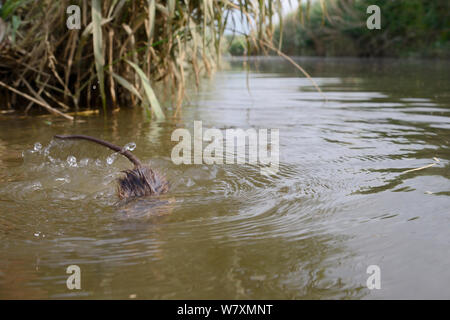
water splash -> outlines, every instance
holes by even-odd
[[[119,153],[120,152],[116,152],[107,157],[106,162],[108,165],[112,165],[117,158],[117,157]],[[133,151],[136,147],[136,143],[132,142],[128,143],[122,148],[122,151]]]
[[[89,160],[88,158],[84,158],[80,160],[80,166],[84,167],[88,165],[89,161]]]
[[[134,142],[129,142],[131,143],[127,143],[124,147],[123,149],[130,151],[131,151],[135,150],[136,146],[136,143]]]
[[[66,161],[70,167],[77,167],[77,161],[76,157],[72,156],[68,156]]]
[[[44,156],[48,156],[50,154],[50,150],[51,148],[54,144],[54,140],[51,140],[49,144],[43,149]]]
[[[34,152],[40,152],[42,148],[42,144],[38,142],[34,144]]]
[[[53,158],[50,157],[50,149],[54,146],[53,139],[48,145],[44,147],[40,142],[36,142],[31,149],[26,150],[22,151],[22,158],[36,157],[43,156],[44,161],[47,157],[53,164]]]
[[[112,163],[116,160],[117,156],[118,153],[113,153],[113,154],[107,157],[106,161],[108,165],[114,164]]]

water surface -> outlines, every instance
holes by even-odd
[[[422,61],[331,59],[298,59],[323,90],[327,100],[291,65],[279,59],[266,58],[253,61],[247,74],[242,60],[232,60],[229,68],[204,81],[199,91],[191,90],[179,119],[160,122],[145,121],[140,110],[122,109],[105,120],[103,116],[81,116],[73,124],[59,118],[0,116],[0,298],[42,298],[241,299],[313,299],[450,298],[450,169],[450,82],[448,61]],[[170,158],[172,147],[171,134],[177,127],[192,130],[195,120],[201,120],[206,128],[277,128],[280,133],[280,166],[277,175],[262,176],[259,165],[174,165]],[[79,141],[52,141],[52,135],[71,133],[96,136],[120,145],[135,143],[137,156],[165,174],[171,182],[171,191],[164,197],[145,199],[118,206],[114,182],[130,165],[126,159],[96,145]],[[82,268],[81,290],[68,290],[66,268],[74,264]],[[369,290],[366,285],[369,265],[378,265],[381,271],[381,289]],[[432,167],[421,170],[404,172],[434,163]]]

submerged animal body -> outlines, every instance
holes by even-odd
[[[155,171],[148,167],[144,166],[140,166],[130,170],[122,171],[125,173],[125,177],[118,179],[118,192],[119,198],[123,199],[127,198],[140,197],[150,195],[156,195],[168,192],[168,183],[165,178]]]
[[[163,194],[169,190],[169,185],[165,177],[149,167],[142,164],[140,160],[129,151],[125,149],[100,139],[89,136],[81,135],[68,135],[66,136],[58,135],[53,136],[58,139],[79,139],[91,141],[107,147],[127,157],[134,165],[133,169],[123,171],[126,175],[118,179],[117,194],[120,199],[129,199],[139,197]]]

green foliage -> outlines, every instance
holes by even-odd
[[[233,37],[229,49],[229,53],[234,56],[243,56],[246,52],[246,47],[245,38],[243,37]]]
[[[302,4],[297,11],[284,18],[282,34],[283,38],[283,51],[295,55],[352,56],[435,56],[448,57],[450,52],[449,41],[449,0],[400,0],[396,1],[388,0],[351,0],[331,1],[327,0],[323,7],[317,2],[313,3],[308,18],[306,14],[306,4]],[[369,16],[366,12],[368,5],[378,5],[381,10],[381,30],[369,30],[366,26],[366,21]],[[275,32],[274,39],[280,39],[280,27]]]
[[[4,4],[2,5],[0,0],[0,18],[10,24],[9,28],[11,36],[11,41],[13,44],[15,43],[17,31],[22,21],[18,15],[14,14],[20,7],[25,5],[32,0],[6,0]],[[0,28],[2,27],[0,24]],[[0,32],[1,34],[1,29]]]
[[[7,21],[19,7],[23,6],[33,0],[6,0],[4,4],[0,6],[0,16],[3,20]]]

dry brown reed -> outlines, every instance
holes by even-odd
[[[272,38],[274,31],[273,16],[278,15],[281,21],[281,1],[262,0],[258,1],[242,0],[186,0],[182,1],[168,0],[114,0],[42,1],[6,0],[0,12],[0,96],[6,96],[8,101],[17,101],[18,96],[27,101],[23,108],[26,113],[35,105],[69,119],[74,118],[63,113],[69,109],[99,108],[106,112],[120,106],[142,106],[149,117],[153,116],[157,119],[164,119],[169,110],[161,106],[154,91],[155,83],[160,82],[173,93],[173,115],[178,116],[184,95],[187,76],[192,74],[198,86],[200,76],[211,74],[219,66],[224,47],[224,34],[227,28],[233,29],[237,24],[249,26],[250,33],[246,35],[248,44],[257,49],[273,49]],[[81,29],[69,30],[66,24],[69,15],[66,11],[69,5],[78,5],[81,10]]]

